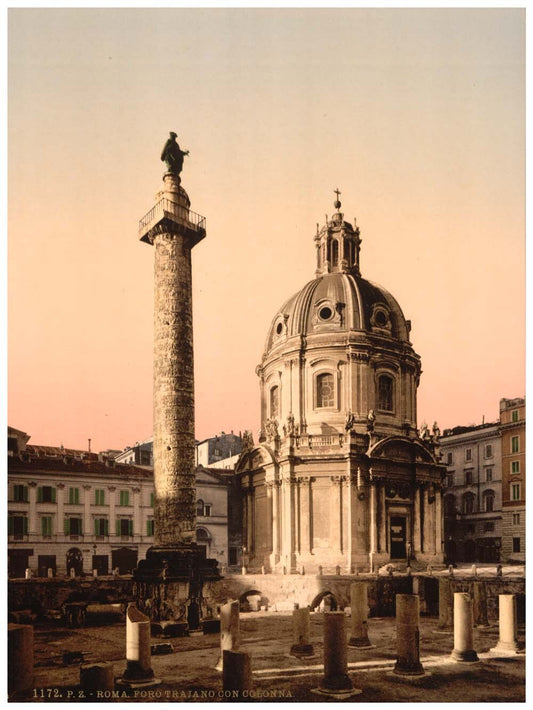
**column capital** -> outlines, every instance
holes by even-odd
[[[56,487],[61,490],[63,490],[65,488],[65,484],[61,482],[60,482],[56,484]]]
[[[88,484],[84,484],[83,486],[83,490],[87,491],[91,490],[92,486]]]
[[[108,490],[111,492],[115,492],[116,490],[116,486],[108,486]]]
[[[33,481],[29,481],[31,482],[28,482],[28,486],[31,488],[33,488],[37,486],[37,482]]]

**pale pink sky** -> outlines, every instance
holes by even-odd
[[[442,427],[497,420],[499,398],[524,396],[525,228],[525,11],[512,9],[254,10],[17,9],[9,11],[9,162],[8,423],[31,434],[32,443],[84,448],[91,437],[93,450],[125,447],[152,434],[152,351],[153,249],[137,240],[137,222],[151,206],[165,169],[158,156],[169,131],[176,130],[182,147],[191,150],[181,177],[195,211],[207,217],[207,237],[193,252],[196,401],[196,436],[201,439],[221,431],[259,429],[259,389],[255,369],[261,358],[268,325],[282,303],[314,276],[316,224],[333,212],[333,189],[338,186],[346,219],[357,218],[363,240],[361,262],[363,276],[384,286],[395,296],[413,325],[411,337],[424,367],[418,399],[419,422],[437,420]]]

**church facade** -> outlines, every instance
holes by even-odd
[[[445,469],[439,462],[438,427],[417,429],[417,390],[422,366],[409,338],[410,326],[396,300],[383,288],[361,277],[359,262],[361,241],[359,227],[344,221],[337,195],[336,212],[315,235],[317,266],[315,278],[284,303],[271,322],[261,363],[257,368],[261,394],[261,428],[256,446],[248,434],[236,469],[243,499],[243,560],[249,571],[301,572],[369,570],[395,560],[442,564],[442,524],[441,485]]]

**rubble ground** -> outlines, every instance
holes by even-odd
[[[474,631],[474,646],[480,658],[480,663],[455,663],[448,660],[453,647],[453,634],[437,631],[438,618],[422,617],[420,621],[420,657],[428,675],[414,683],[402,680],[390,675],[396,659],[394,618],[371,618],[368,622],[368,635],[375,648],[364,650],[348,648],[349,674],[354,684],[362,693],[343,702],[525,702],[525,654],[504,658],[487,653],[497,644],[499,632],[497,623]],[[303,661],[288,655],[293,642],[291,613],[261,611],[240,614],[241,643],[239,649],[250,654],[253,675],[252,689],[245,702],[334,702],[331,698],[313,693],[323,677],[322,613],[311,613],[311,639],[315,652],[315,658]],[[120,677],[125,669],[125,621],[121,620],[98,625],[94,618],[85,628],[71,629],[40,625],[35,626],[35,688],[33,701],[78,701],[79,663],[63,665],[64,652],[83,652],[85,663],[109,661],[114,663],[115,677]],[[170,642],[175,650],[170,655],[152,655],[152,667],[161,684],[149,689],[133,691],[120,688],[113,696],[108,693],[85,698],[92,701],[139,702],[227,702],[231,700],[223,695],[221,674],[214,669],[220,654],[220,635],[214,634],[169,639],[152,638],[151,644]],[[524,643],[524,627],[519,629],[519,641]],[[347,637],[350,630],[350,617],[346,619]]]

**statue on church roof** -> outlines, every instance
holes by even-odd
[[[166,142],[161,155],[161,160],[166,162],[168,172],[179,175],[183,167],[183,157],[189,155],[189,151],[182,151],[176,140],[177,136],[176,132],[170,132],[170,137]]]

